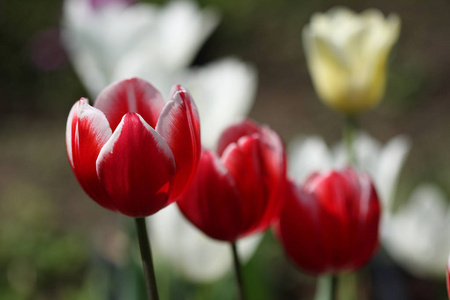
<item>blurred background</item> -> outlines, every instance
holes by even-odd
[[[61,42],[62,1],[50,0],[0,1],[0,299],[139,299],[140,275],[141,261],[119,257],[124,240],[131,239],[116,233],[129,222],[124,218],[101,208],[82,191],[70,169],[65,150],[65,126],[69,109],[81,96],[90,96],[75,71]],[[373,137],[382,143],[399,134],[406,134],[413,144],[400,175],[394,205],[399,206],[408,199],[415,186],[422,182],[431,182],[439,186],[448,199],[450,195],[450,104],[450,17],[450,2],[446,0],[423,1],[411,0],[352,1],[234,0],[197,0],[200,7],[212,7],[222,15],[220,22],[195,57],[193,66],[202,66],[221,57],[235,56],[254,66],[258,73],[258,89],[249,116],[261,123],[265,123],[278,132],[287,144],[296,136],[320,135],[331,146],[342,139],[343,118],[323,105],[318,99],[307,70],[301,39],[302,29],[314,12],[323,12],[336,5],[346,6],[358,12],[374,6],[386,14],[396,12],[402,21],[400,37],[391,54],[386,95],[381,105],[361,117],[360,126]],[[291,266],[269,230],[244,270],[248,286],[249,299],[313,299],[315,279],[300,272]],[[360,299],[447,299],[443,264],[441,276],[416,276],[406,270],[381,249],[376,259],[360,273]],[[212,283],[197,284],[179,276],[168,267],[157,262],[157,273],[162,299],[234,299],[234,279],[231,273]],[[388,289],[403,290],[401,298],[385,298]],[[139,0],[162,5],[168,1]],[[441,236],[450,239],[448,226]],[[400,284],[385,288],[390,281]]]

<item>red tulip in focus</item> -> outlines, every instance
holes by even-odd
[[[357,269],[366,263],[374,253],[378,244],[378,233],[380,214],[380,203],[371,180],[366,174],[360,174],[350,168],[340,171],[332,171],[325,174],[313,174],[306,182],[303,187],[299,187],[292,182],[288,183],[287,195],[276,228],[277,234],[287,254],[301,269],[316,275]]]
[[[190,186],[177,202],[182,212],[192,223],[209,236],[215,239],[232,242],[241,237],[267,229],[278,215],[281,204],[285,182],[286,161],[283,143],[278,135],[267,127],[261,127],[250,121],[246,120],[225,130],[219,141],[217,154],[213,152],[204,150],[201,156],[197,172]]]
[[[141,79],[134,78],[113,84],[102,91],[96,100],[93,107],[88,104],[88,100],[83,98],[76,102],[69,114],[66,131],[66,143],[69,160],[73,171],[81,186],[90,197],[105,208],[133,217],[144,217],[152,214],[169,204],[184,191],[195,172],[200,155],[200,134],[199,119],[196,107],[187,91],[182,86],[175,86],[172,91],[170,100],[165,104],[159,92],[149,83]]]

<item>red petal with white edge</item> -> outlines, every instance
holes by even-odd
[[[252,135],[254,133],[259,133],[260,130],[257,124],[250,120],[246,119],[236,124],[229,126],[221,135],[218,142],[217,150],[218,156],[222,156],[223,152],[225,151],[226,147],[232,143],[237,143],[240,137]]]
[[[197,227],[209,236],[215,239],[232,242],[235,242],[239,235],[240,231],[240,203],[241,201],[233,179],[230,175],[225,167],[214,153],[208,151],[204,151],[201,156],[197,171],[191,183],[188,188],[180,197],[177,201],[177,204],[184,215]]]
[[[97,173],[105,189],[108,193],[118,211],[132,217],[145,217],[157,212],[168,204],[168,199],[176,169],[173,155],[165,140],[136,113],[128,113],[123,118],[110,139],[101,150],[97,160]]]
[[[201,147],[199,118],[197,109],[188,92],[182,86],[176,86],[174,90],[174,94],[171,101],[168,102],[162,111],[155,130],[165,139],[174,155],[176,163],[177,171],[171,195],[171,203],[186,189],[194,174],[200,157]]]
[[[111,210],[115,210],[115,208],[101,184],[98,178],[96,170],[96,160],[101,149],[112,134],[109,124],[104,114],[99,110],[89,105],[87,99],[82,99],[74,104],[69,114],[66,130],[66,144],[68,156],[72,169],[78,181],[86,193],[94,200],[102,206]]]
[[[132,78],[115,83],[108,86],[100,93],[93,106],[104,112],[110,124],[112,130],[114,131],[122,119],[124,115],[130,112],[136,112],[153,128],[155,128],[159,115],[165,104],[164,100],[158,90],[155,89],[151,84],[144,80],[139,78]]]

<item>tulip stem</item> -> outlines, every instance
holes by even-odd
[[[244,300],[246,299],[244,289],[244,283],[242,274],[241,269],[241,265],[238,254],[236,244],[235,242],[231,243],[231,244],[233,256],[234,266],[236,277],[238,288],[238,299],[240,300]]]
[[[146,226],[145,218],[135,218],[136,224],[141,255],[146,282],[146,284],[149,300],[159,300],[159,296],[158,294],[156,280],[152,258],[151,249]]]
[[[356,157],[356,153],[354,145],[355,138],[357,133],[357,120],[356,116],[351,115],[347,115],[345,118],[344,132],[343,132],[345,143],[348,163],[351,165],[355,165],[357,164]]]
[[[337,275],[332,275],[331,278],[331,288],[330,299],[332,300],[336,300],[337,298],[337,291],[338,279]]]
[[[336,300],[337,298],[337,281],[338,279],[336,275],[326,275],[318,278],[317,284],[316,295],[314,299],[315,300]]]

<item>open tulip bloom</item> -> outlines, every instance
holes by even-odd
[[[232,243],[236,259],[235,244],[237,239],[254,233],[261,232],[268,228],[277,217],[281,204],[285,184],[286,158],[283,144],[279,136],[273,131],[266,127],[260,127],[253,122],[246,120],[227,128],[219,139],[217,153],[203,149],[199,163],[197,172],[189,187],[177,201],[180,210],[193,224],[209,236],[215,239]]]
[[[195,172],[200,155],[200,128],[197,110],[188,92],[182,86],[174,86],[169,100],[166,104],[159,92],[150,84],[142,79],[132,78],[111,85],[104,89],[97,98],[93,107],[89,105],[88,100],[83,98],[76,102],[69,114],[66,132],[66,142],[68,157],[73,171],[81,186],[90,197],[103,207],[136,218],[138,226],[138,233],[143,254],[141,238],[147,239],[144,217],[155,213],[172,202],[184,191]],[[149,250],[148,241],[146,246]]]
[[[155,88],[147,82],[137,78],[133,78],[113,84],[103,90],[96,100],[93,107],[89,105],[88,100],[83,98],[76,102],[70,112],[67,124],[66,141],[68,156],[73,171],[81,186],[90,197],[105,208],[133,217],[143,217],[151,215],[169,204],[180,195],[195,172],[200,153],[200,144],[199,121],[196,107],[186,90],[180,86],[174,86],[170,101],[165,104],[163,98]]]

